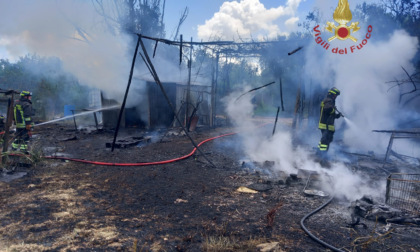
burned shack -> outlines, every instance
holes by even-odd
[[[133,93],[138,92],[130,97],[128,101],[130,105],[126,106],[121,121],[121,127],[131,128],[135,127],[140,128],[148,128],[152,129],[161,128],[174,127],[179,126],[176,121],[174,112],[170,107],[160,89],[155,82],[146,81],[145,84],[144,94],[139,90],[132,90]],[[211,95],[211,87],[194,83],[189,86],[190,103],[187,103],[188,89],[188,85],[184,83],[168,82],[162,84],[171,102],[176,109],[177,114],[182,120],[185,126],[187,121],[191,121],[191,126],[200,125],[209,125],[210,121]],[[103,124],[105,128],[111,129],[116,127],[120,107],[103,111]],[[119,106],[118,102],[112,99],[108,99],[101,94],[102,107]]]

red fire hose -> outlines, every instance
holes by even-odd
[[[154,165],[165,164],[174,162],[182,160],[192,156],[195,152],[196,152],[197,148],[194,148],[189,154],[176,158],[168,160],[151,162],[133,163],[114,163],[106,162],[92,161],[80,159],[52,156],[45,156],[42,158],[49,159],[54,159],[65,160],[84,163],[97,165],[110,166],[143,166]],[[198,147],[205,143],[213,140],[219,138],[234,135],[239,133],[237,132],[232,132],[234,133],[229,133],[210,138],[204,140],[197,145]],[[256,127],[259,128],[265,126],[272,123],[265,123],[261,125]],[[10,154],[8,155],[15,156],[26,156],[23,154]]]
[[[176,158],[168,160],[151,162],[135,163],[117,163],[103,162],[93,161],[78,159],[62,157],[50,156],[46,156],[43,158],[50,159],[56,159],[65,160],[84,163],[97,165],[112,166],[143,166],[154,165],[165,164],[174,162],[185,159],[191,156],[196,152],[197,148],[194,148],[190,153],[181,157]],[[229,133],[222,135],[218,136],[207,139],[199,143],[197,146],[200,146],[205,143],[212,140],[223,137],[233,135],[238,133]]]

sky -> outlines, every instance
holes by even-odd
[[[185,7],[189,7],[189,13],[187,18],[181,27],[180,32],[186,38],[193,38],[194,41],[199,40],[210,40],[220,35],[226,40],[236,39],[239,32],[243,39],[256,38],[264,39],[279,35],[286,35],[298,29],[297,25],[305,20],[308,13],[314,9],[318,9],[324,12],[325,16],[332,15],[333,11],[337,7],[338,1],[324,0],[233,0],[228,1],[220,0],[166,0],[165,22],[167,31],[167,36],[172,37],[176,28],[179,18]],[[357,4],[364,2],[363,0],[349,0],[350,7],[353,11]],[[378,1],[367,1],[371,3]]]
[[[166,0],[165,16],[166,38],[173,39],[179,19],[185,7],[189,7],[189,13],[179,32],[188,41],[191,37],[195,41],[206,41],[218,39],[230,40],[249,39],[266,40],[281,35],[286,35],[298,29],[298,24],[304,21],[307,13],[317,7],[327,16],[331,15],[339,1],[323,0],[232,0],[228,1],[220,0]],[[82,23],[86,17],[80,18],[72,14],[62,15],[70,8],[74,7],[79,3],[92,7],[91,2],[87,0],[16,0],[12,1],[6,0],[0,0],[0,18],[3,24],[0,28],[0,58],[8,58],[11,62],[28,53],[42,54],[29,46],[15,41],[11,38],[26,36],[24,32],[30,32],[32,28],[43,29],[42,25],[35,27],[37,20],[52,16],[55,22],[48,22],[44,30],[52,29],[53,25],[58,26],[69,20]],[[354,9],[363,0],[349,0],[350,8]],[[38,11],[37,6],[45,6],[49,6],[47,11]],[[21,11],[23,5],[28,9]],[[32,17],[35,22],[28,22]],[[68,36],[67,34],[57,34],[61,36]],[[58,15],[52,14],[58,10]]]
[[[288,17],[296,16],[300,16],[304,17],[309,10],[314,1],[310,0],[303,1],[299,0],[292,1],[278,0],[252,0],[242,1],[206,0],[202,1],[192,0],[167,0],[165,17],[166,21],[167,35],[171,36],[176,28],[179,18],[185,7],[189,7],[189,13],[187,18],[181,27],[180,32],[186,38],[193,38],[193,40],[198,40],[205,39],[208,37],[198,35],[198,26],[205,26],[200,29],[209,29],[211,34],[211,28],[217,26],[216,23],[219,22],[224,26],[242,26],[242,24],[231,22],[222,22],[227,20],[226,19],[222,19],[221,14],[233,16],[231,11],[226,8],[231,6],[234,9],[242,9],[244,12],[244,16],[250,19],[259,20],[263,20],[264,16],[264,12],[268,12],[268,10],[286,6],[287,2],[294,2],[298,7],[296,10],[295,15],[289,14]],[[252,12],[244,10],[246,4],[253,6],[257,5],[259,7],[258,11],[263,11],[254,15],[246,15]],[[266,20],[267,22],[280,23],[280,21],[274,19],[281,16],[279,12],[270,20]],[[246,18],[242,18],[236,16],[237,20],[245,20]],[[209,24],[213,22],[213,26]]]

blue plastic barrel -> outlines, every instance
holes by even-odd
[[[73,115],[72,110],[75,110],[75,105],[64,105],[64,116],[69,116]]]

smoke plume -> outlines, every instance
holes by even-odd
[[[401,65],[409,71],[413,69],[411,61],[417,52],[418,42],[417,38],[409,36],[405,31],[397,30],[392,35],[389,40],[375,40],[374,30],[370,40],[362,49],[346,55],[336,54],[325,50],[314,41],[308,48],[306,52],[306,69],[310,69],[308,78],[320,83],[323,88],[327,89],[334,86],[341,90],[341,95],[337,98],[336,107],[353,123],[347,125],[343,139],[346,145],[357,151],[372,151],[384,153],[388,140],[387,136],[372,132],[372,130],[394,129],[398,123],[397,118],[399,108],[398,103],[398,93],[388,91],[389,87],[386,83],[402,75]],[[340,40],[336,43],[331,42],[331,47],[339,45]],[[344,128],[342,119],[341,127]],[[340,130],[340,124],[338,124],[338,130]]]
[[[384,183],[378,182],[378,185],[374,185],[366,179],[354,173],[341,162],[334,162],[330,169],[322,168],[320,164],[314,161],[314,158],[309,149],[294,144],[292,140],[292,135],[289,128],[278,125],[276,132],[272,137],[271,132],[273,124],[262,126],[258,119],[254,119],[254,106],[251,101],[253,97],[251,94],[243,96],[238,100],[235,99],[245,91],[233,93],[224,99],[228,115],[242,139],[242,147],[248,159],[260,163],[267,161],[271,161],[275,163],[270,172],[275,174],[281,171],[287,174],[298,173],[299,169],[310,171],[318,172],[323,179],[323,187],[322,189],[338,197],[350,200],[354,200],[359,198],[366,194],[376,196],[380,196],[384,188]],[[250,90],[246,86],[243,90]]]
[[[8,56],[12,59],[16,59],[28,53],[35,53],[44,57],[58,57],[63,63],[64,68],[79,78],[80,82],[92,87],[96,87],[118,96],[126,85],[129,71],[131,57],[126,54],[134,49],[130,50],[129,45],[130,40],[122,34],[114,35],[104,26],[103,20],[94,9],[90,1],[53,0],[37,1],[15,0],[4,3],[0,9],[0,22],[7,25],[0,26],[0,34],[2,43],[6,48]]]

